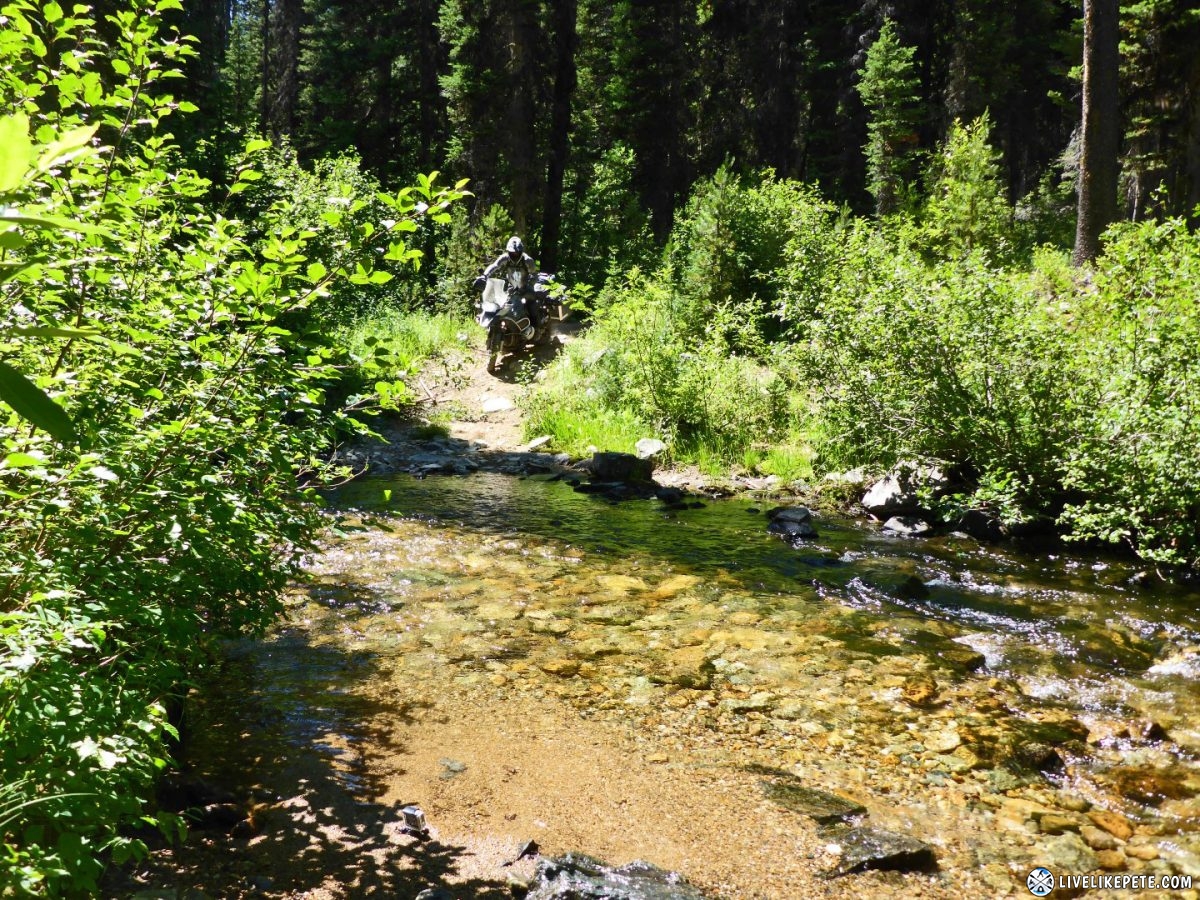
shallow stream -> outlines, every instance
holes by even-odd
[[[371,758],[387,737],[366,724],[388,700],[387,683],[415,684],[432,677],[565,703],[578,717],[628,724],[670,747],[704,748],[716,765],[771,765],[813,785],[866,803],[874,822],[935,844],[945,871],[974,870],[999,894],[1022,885],[1026,868],[1200,875],[1200,594],[1146,585],[1130,561],[983,545],[962,535],[924,539],[890,537],[868,523],[817,515],[818,538],[796,549],[766,531],[769,501],[731,500],[670,512],[655,500],[614,503],[573,491],[564,481],[481,474],[463,478],[366,478],[331,497],[346,523],[311,561],[314,583],[292,599],[291,625],[263,644],[244,648],[236,680],[266,696],[287,729],[247,729],[222,752],[235,760],[285,754],[287,748],[255,746],[255,740],[316,741],[338,766],[348,790],[373,800],[387,789]]]

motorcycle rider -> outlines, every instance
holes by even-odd
[[[516,288],[519,294],[526,302],[526,308],[531,323],[525,334],[526,339],[532,337],[539,320],[541,312],[533,287],[538,273],[536,263],[526,252],[522,239],[514,235],[508,241],[504,252],[484,270],[483,274],[476,278],[473,286],[478,290],[483,290],[487,280],[491,278],[497,278]]]

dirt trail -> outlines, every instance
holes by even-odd
[[[551,345],[538,348],[527,354],[503,357],[498,371],[493,375],[486,370],[486,356],[481,352],[466,358],[462,367],[450,377],[443,378],[425,392],[425,408],[426,415],[436,419],[439,413],[448,410],[453,418],[446,424],[450,437],[498,451],[524,450],[529,443],[524,435],[524,417],[517,403],[530,381],[536,380],[561,349],[577,337],[580,327],[579,322],[567,321],[555,324],[555,340]]]

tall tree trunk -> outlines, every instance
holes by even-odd
[[[1105,227],[1116,219],[1120,129],[1118,109],[1119,81],[1119,0],[1084,0],[1084,53],[1081,154],[1078,188],[1078,213],[1076,238],[1072,262],[1077,266],[1093,260],[1100,253],[1100,238]]]
[[[528,228],[532,218],[537,179],[535,171],[536,147],[535,121],[536,59],[538,29],[536,3],[532,0],[514,1],[511,12],[510,75],[509,114],[503,126],[509,148],[512,171],[511,197],[512,215],[517,232],[528,238]]]
[[[577,0],[560,0],[556,5],[554,28],[557,47],[550,129],[549,156],[544,204],[541,244],[541,261],[544,268],[552,271],[557,269],[561,225],[564,177],[570,147],[571,105],[577,79],[575,56],[577,45]]]
[[[299,91],[299,68],[300,40],[303,11],[303,0],[279,0],[275,26],[277,37],[275,44],[276,71],[278,76],[271,112],[270,133],[277,139],[285,135],[290,136],[294,134],[296,122],[296,110]]]
[[[261,72],[260,121],[259,126],[263,134],[268,133],[271,119],[271,55],[270,51],[271,11],[271,0],[262,0],[261,7]]]
[[[421,0],[418,7],[419,23],[416,30],[418,45],[417,52],[419,71],[419,122],[418,163],[421,170],[427,173],[436,168],[443,155],[443,138],[442,119],[439,112],[446,102],[442,95],[439,78],[443,61],[439,49],[439,36],[437,28],[439,3],[434,0]]]

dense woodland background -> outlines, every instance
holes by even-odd
[[[322,0],[189,2],[181,28],[201,38],[186,92],[206,113],[192,122],[196,138],[206,138],[207,169],[218,171],[233,135],[261,130],[290,141],[304,160],[353,149],[384,182],[434,168],[471,179],[476,217],[498,203],[548,266],[595,278],[598,257],[610,251],[595,219],[624,198],[628,203],[608,228],[638,238],[641,219],[661,241],[693,185],[728,161],[741,172],[769,168],[779,176],[817,184],[826,197],[859,213],[875,208],[864,149],[873,117],[892,116],[889,152],[904,159],[903,175],[920,192],[924,160],[946,140],[953,123],[989,114],[1009,200],[1044,203],[1059,190],[1072,204],[1080,122],[1081,4],[1062,0],[883,2],[734,0],[629,2],[490,0],[326,2]],[[1200,10],[1186,0],[1121,3],[1120,108],[1111,101],[1106,114],[1123,123],[1120,193],[1129,218],[1192,212],[1200,196]],[[891,59],[875,79],[890,80],[873,114],[861,93],[867,54],[889,20],[899,44],[912,52],[907,70]]]

